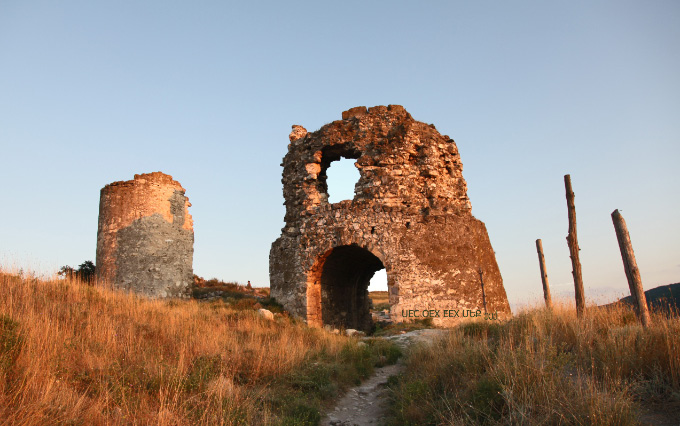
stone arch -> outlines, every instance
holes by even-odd
[[[502,315],[511,313],[493,250],[484,223],[472,216],[459,152],[453,139],[439,133],[433,125],[417,121],[400,105],[368,107],[356,107],[342,113],[342,119],[322,126],[318,131],[308,133],[303,127],[294,124],[287,153],[283,160],[283,193],[286,207],[285,226],[270,250],[270,275],[271,295],[292,313],[318,326],[328,322],[341,325],[360,324],[359,328],[368,328],[361,318],[342,322],[330,311],[324,319],[324,269],[348,264],[333,258],[342,254],[343,246],[353,246],[354,255],[362,259],[360,248],[379,258],[388,271],[388,285],[392,319],[402,322],[401,310],[433,310],[441,313],[433,319],[437,325],[451,325],[460,320],[455,316],[445,316],[443,311],[484,310]],[[360,177],[356,185],[354,199],[328,203],[326,172],[331,163],[341,157],[355,158]],[[338,300],[346,306],[358,306],[360,297],[347,295],[343,297],[331,296],[329,300]],[[342,281],[347,273],[327,274]],[[326,286],[333,291],[343,286]],[[340,307],[337,312],[350,312]]]
[[[319,255],[307,274],[306,304],[307,320],[310,325],[317,326],[330,325],[337,328],[356,329],[368,331],[372,328],[372,323],[368,290],[370,280],[376,272],[387,268],[382,259],[368,249],[355,244],[336,246]]]

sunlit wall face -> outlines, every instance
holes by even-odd
[[[353,200],[355,185],[361,176],[355,165],[356,159],[341,158],[339,161],[332,162],[327,171],[327,183],[328,187],[329,203],[335,203],[346,200]],[[375,273],[372,279],[370,280],[369,291],[388,291],[386,269],[381,269]]]

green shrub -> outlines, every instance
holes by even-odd
[[[505,405],[505,400],[501,394],[502,388],[500,384],[495,380],[486,377],[479,380],[471,397],[471,405],[474,410],[471,414],[472,417],[476,418],[478,422],[485,423],[492,420],[496,421],[501,419],[503,413],[503,409]]]
[[[319,409],[308,404],[301,402],[292,407],[289,413],[282,419],[281,426],[315,426],[319,424],[321,417]]]

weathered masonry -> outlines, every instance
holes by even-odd
[[[286,209],[285,224],[280,237],[273,243],[270,254],[271,294],[290,311],[317,326],[325,324],[367,330],[372,326],[367,288],[372,275],[382,268],[386,269],[392,318],[400,321],[408,310],[433,310],[434,324],[449,325],[461,320],[452,313],[477,310],[509,314],[510,310],[495,256],[484,224],[472,216],[459,153],[453,140],[438,133],[434,126],[417,121],[400,105],[356,107],[342,113],[342,119],[326,125],[310,134],[302,126],[293,126],[288,152],[283,161],[283,189]],[[360,175],[354,199],[328,204],[326,172],[331,163],[342,157],[355,159]]]
[[[96,261],[97,278],[109,282],[116,288],[133,291],[151,297],[184,297],[193,279],[193,248],[194,238],[192,218],[188,211],[190,204],[181,185],[170,176],[159,172],[135,175],[133,180],[114,182],[102,188],[100,198]]]

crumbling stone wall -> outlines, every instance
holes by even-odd
[[[501,316],[511,313],[492,247],[484,224],[472,216],[460,157],[455,142],[447,136],[440,135],[434,126],[417,121],[400,105],[356,107],[342,113],[342,119],[331,123],[312,133],[297,125],[293,126],[288,152],[283,161],[283,189],[286,209],[285,224],[280,237],[273,243],[270,254],[271,294],[290,311],[313,325],[328,324],[366,330],[371,327],[367,289],[370,279],[377,270],[386,269],[392,318],[398,321],[408,320],[409,310],[413,310],[412,318],[423,318],[423,311],[428,310],[435,324],[450,325],[460,320],[465,313],[480,311],[497,312]],[[331,163],[342,157],[354,159],[361,176],[355,187],[355,199],[328,204],[326,173]],[[482,294],[482,280],[484,284],[485,300]]]
[[[192,218],[188,211],[190,204],[182,186],[170,176],[159,172],[135,175],[133,180],[114,182],[102,188],[100,198],[96,261],[97,278],[111,283],[116,288],[134,291],[150,297],[184,297],[193,279],[193,248],[194,238]]]

